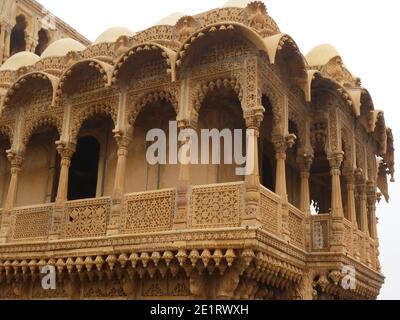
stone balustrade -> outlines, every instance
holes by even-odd
[[[332,234],[331,230],[332,218],[331,214],[321,214],[308,216],[293,205],[286,203],[288,210],[288,228],[289,240],[285,242],[283,237],[282,214],[283,206],[281,197],[262,186],[258,189],[260,193],[259,209],[257,218],[261,225],[259,229],[297,249],[306,252],[307,236],[312,240],[309,249],[312,253],[325,253],[331,251]],[[245,186],[244,182],[197,186],[190,187],[189,200],[187,207],[187,220],[186,229],[190,230],[215,229],[241,229],[246,210],[244,197],[245,193]],[[119,219],[119,230],[118,235],[123,236],[136,235],[140,234],[174,232],[174,221],[177,211],[177,189],[167,189],[162,190],[127,194],[123,196]],[[110,197],[65,202],[63,209],[60,237],[58,241],[67,241],[81,238],[88,239],[93,238],[106,239],[113,204]],[[49,242],[55,211],[55,203],[13,209],[11,213],[11,225],[7,244],[29,242]],[[379,270],[379,265],[377,257],[377,243],[371,237],[366,243],[366,235],[361,231],[354,228],[353,223],[344,218],[344,240],[347,256],[375,270]],[[310,235],[306,234],[306,227],[308,223]]]

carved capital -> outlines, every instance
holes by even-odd
[[[113,131],[114,135],[114,139],[115,139],[118,146],[119,151],[117,152],[123,151],[127,151],[129,145],[131,141],[131,138],[123,132],[119,130],[115,130]]]
[[[272,141],[273,144],[276,152],[276,155],[277,159],[285,159],[286,157],[286,150],[289,148],[293,147],[294,144],[297,137],[293,134],[290,134],[286,136],[278,135],[273,136]]]
[[[249,108],[243,113],[245,113],[244,115],[246,123],[246,128],[251,129],[258,131],[264,118],[265,107],[261,106],[257,106],[259,107]]]
[[[57,151],[59,154],[61,158],[61,166],[65,166],[69,167],[71,164],[71,159],[76,150],[76,145],[71,143],[66,143],[59,141],[57,141],[56,144]]]
[[[308,174],[308,178],[309,176],[309,172],[311,168],[311,166],[313,162],[313,155],[305,154],[301,155],[299,155],[296,160],[299,166],[300,170],[302,174]]]
[[[24,160],[22,155],[18,154],[11,150],[7,150],[7,157],[10,162],[11,166],[11,173],[14,174],[20,172],[22,167],[23,160]]]
[[[344,157],[344,153],[342,152],[333,152],[335,153],[331,153],[328,158],[330,165],[331,169],[334,171],[340,170]]]

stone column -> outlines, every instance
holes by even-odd
[[[65,144],[57,141],[57,150],[61,157],[61,164],[59,182],[56,200],[56,205],[63,205],[67,201],[68,191],[68,186],[69,170],[71,163],[72,157],[76,150],[76,145],[71,143]]]
[[[368,221],[367,199],[367,189],[365,183],[363,183],[358,185],[358,187],[360,198],[361,221],[361,225],[360,228],[365,234],[369,236]]]
[[[333,152],[328,158],[330,164],[331,170],[332,187],[331,204],[332,233],[331,250],[335,252],[339,252],[344,253],[346,249],[345,250],[344,237],[344,217],[342,204],[341,187],[340,178],[341,172],[340,168],[344,157],[343,152]]]
[[[275,135],[272,140],[275,149],[276,155],[276,182],[275,193],[281,197],[281,215],[282,235],[285,240],[290,240],[289,229],[289,222],[288,199],[286,181],[286,152],[287,148],[292,148],[295,142],[296,136],[292,134],[285,137],[281,135]]]
[[[12,210],[16,204],[17,194],[19,175],[21,171],[23,160],[22,156],[11,151],[7,151],[7,156],[11,164],[11,177],[9,186],[7,196],[4,207],[0,233],[0,243],[5,243],[7,240],[10,226],[11,222],[11,216]]]
[[[364,235],[358,239],[363,247],[363,255],[361,256],[362,262],[366,262],[369,266],[371,264],[370,255],[370,245],[369,240],[370,240],[368,224],[368,216],[367,199],[368,201],[367,192],[367,187],[365,179],[360,170],[357,179],[357,187],[360,199],[361,223],[360,228]]]
[[[114,185],[112,197],[111,217],[107,232],[108,235],[114,235],[118,233],[120,225],[120,221],[122,210],[122,203],[125,190],[126,164],[127,163],[128,149],[131,139],[124,133],[120,131],[114,131],[114,137],[117,143],[118,149],[117,153],[118,153]]]
[[[311,202],[310,197],[309,178],[310,180],[310,171],[313,160],[313,155],[302,155],[304,156],[298,157],[297,162],[299,166],[300,170],[301,185],[300,186],[300,207],[301,211],[305,213],[307,217],[311,214],[310,209]]]
[[[11,38],[11,27],[7,25],[5,29],[5,42],[4,50],[3,61],[7,60],[10,56],[10,52]]]
[[[5,37],[6,33],[5,28],[6,30],[6,25],[5,23],[1,23],[0,26],[0,66],[3,62],[4,53],[5,47]]]
[[[176,216],[174,219],[174,229],[185,229],[187,226],[189,200],[190,182],[190,164],[179,163],[179,178],[177,188],[177,211]],[[178,126],[180,132],[184,130],[192,129],[188,122],[183,120],[178,122]],[[189,142],[188,140],[186,141],[178,141],[178,151],[184,145]]]
[[[347,194],[348,210],[349,220],[352,222],[354,230],[358,230],[358,225],[356,215],[355,193],[355,181],[354,172],[353,170],[349,170],[343,173],[345,177],[346,183]]]
[[[377,240],[378,238],[377,226],[376,209],[377,196],[376,195],[376,189],[373,185],[368,187],[367,207],[370,217],[370,225],[371,233],[370,235],[372,239]]]
[[[312,245],[311,232],[311,223],[310,219],[311,215],[310,205],[311,207],[310,194],[309,182],[310,176],[310,171],[313,160],[313,155],[306,155],[299,156],[297,160],[300,170],[301,183],[300,188],[300,210],[304,213],[306,218],[305,221],[305,231],[306,247],[311,249]]]
[[[253,154],[247,154],[247,165],[253,161],[253,169],[251,173],[249,172],[245,177],[245,200],[246,204],[245,217],[242,218],[242,225],[245,226],[261,227],[260,214],[260,184],[259,161],[259,151],[258,149],[260,132],[259,130],[265,110],[263,106],[259,106],[259,107],[251,109],[245,113],[246,127],[247,131],[246,135],[246,139],[251,138],[249,142],[254,144],[246,152],[251,150]]]
[[[67,201],[68,191],[69,167],[70,169],[71,161],[72,157],[76,150],[76,145],[73,143],[65,143],[58,141],[56,143],[58,152],[61,158],[61,163],[59,180],[56,200],[55,207],[53,223],[50,234],[50,239],[55,240],[59,238],[61,225],[61,221],[63,214],[65,202]]]

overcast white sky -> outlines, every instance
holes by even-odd
[[[400,1],[386,0],[338,0],[332,1],[310,0],[265,0],[269,13],[279,25],[281,31],[292,36],[304,54],[317,45],[323,43],[331,43],[337,48],[349,69],[362,79],[363,86],[367,88],[373,97],[376,108],[385,111],[387,125],[393,128],[396,142],[400,141],[400,119],[399,102],[400,68],[399,39],[400,21],[399,17]],[[50,11],[68,23],[93,42],[102,31],[112,26],[125,26],[134,31],[139,31],[147,28],[172,12],[182,12],[190,15],[199,13],[222,6],[226,1],[222,0],[149,0],[143,1],[121,0],[98,0],[94,1],[68,0],[59,1],[51,0],[38,0]],[[381,299],[400,299],[400,225],[400,175],[398,183],[390,185],[391,203],[378,205],[378,214],[380,221],[381,262],[387,279],[381,295]],[[400,164],[400,146],[396,143],[397,160]]]

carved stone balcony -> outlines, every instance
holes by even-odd
[[[216,268],[223,274],[235,259],[243,259],[246,273],[249,278],[283,290],[300,286],[302,278],[306,276],[308,264],[321,269],[321,274],[307,275],[316,279],[316,285],[334,271],[339,272],[344,265],[352,265],[358,270],[360,279],[357,289],[352,291],[353,297],[375,298],[384,279],[380,273],[377,257],[377,244],[345,219],[343,237],[345,253],[334,252],[331,248],[333,239],[331,214],[309,216],[290,204],[284,203],[278,195],[260,185],[259,191],[260,197],[256,220],[260,224],[254,227],[243,222],[246,215],[245,185],[243,182],[192,187],[188,195],[186,227],[177,229],[174,223],[177,213],[177,193],[175,189],[126,194],[118,205],[118,233],[108,236],[108,230],[115,205],[110,197],[66,202],[62,209],[61,225],[57,239],[53,241],[55,215],[58,208],[53,204],[16,208],[11,213],[11,224],[7,242],[0,245],[0,281],[36,271],[39,265],[57,265],[60,273],[67,268],[68,272],[87,272],[89,279],[97,261],[97,270],[123,270],[128,260],[133,270],[142,277],[148,274],[151,278],[163,266],[172,273],[179,274],[174,268],[183,267],[189,276],[193,268],[202,272],[205,268],[212,274]],[[341,290],[335,277],[327,288],[346,297],[349,293]]]

